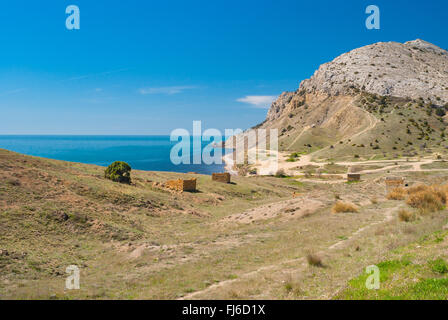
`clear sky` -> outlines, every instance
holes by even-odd
[[[168,134],[175,128],[191,129],[193,120],[202,120],[204,128],[247,128],[264,120],[270,100],[284,91],[297,89],[300,81],[310,77],[318,66],[349,50],[379,41],[396,41],[403,42],[420,38],[448,49],[447,23],[448,19],[448,0],[370,0],[315,0],[311,1],[287,0],[208,0],[204,1],[188,0],[106,0],[48,0],[32,1],[14,0],[0,5],[0,134]],[[367,30],[365,8],[371,4],[379,6],[381,13],[381,30]],[[81,13],[81,30],[67,30],[65,7],[77,4]]]

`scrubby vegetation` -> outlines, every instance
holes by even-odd
[[[433,212],[442,210],[445,206],[447,201],[447,196],[448,186],[434,185],[430,186],[421,185],[416,187],[408,189],[409,196],[406,202],[408,205],[419,210],[422,213]]]
[[[365,283],[369,274],[364,273],[350,281],[347,288],[337,295],[336,299],[385,300],[444,300],[448,299],[448,279],[445,277],[448,272],[448,265],[446,261],[446,254],[445,250],[447,233],[436,232],[436,233],[423,237],[423,239],[417,242],[399,249],[390,257],[391,259],[379,262],[375,265],[379,268],[380,274],[380,288],[377,290],[371,290],[367,289]],[[441,257],[434,259],[434,256],[441,256]]]
[[[426,213],[439,211],[445,208],[447,203],[448,189],[448,185],[429,185],[420,184],[406,189],[401,187],[392,189],[387,195],[387,199],[392,200],[405,200],[406,198],[406,203],[411,207],[419,210],[420,213]]]
[[[307,256],[307,261],[310,266],[323,267],[322,259],[318,254],[312,253],[308,253]]]
[[[130,184],[131,182],[131,169],[130,165],[125,162],[120,161],[116,161],[110,165],[109,166],[105,171],[105,178],[109,179],[115,182],[125,183]]]
[[[335,213],[355,213],[359,211],[358,207],[351,203],[341,201],[337,201],[332,208],[332,212]]]
[[[290,162],[295,162],[299,160],[300,158],[300,153],[296,152],[295,152],[291,154],[290,154],[289,158],[285,161]]]
[[[432,271],[440,274],[444,274],[448,273],[448,266],[447,262],[443,259],[442,258],[438,258],[438,259],[429,262],[429,264],[431,268]]]
[[[280,149],[293,150],[307,153],[319,150],[319,158],[345,159],[349,160],[358,159],[369,159],[375,155],[379,158],[395,158],[422,155],[436,151],[446,155],[448,141],[445,133],[447,125],[444,119],[446,112],[445,108],[438,106],[436,102],[424,101],[417,99],[379,96],[360,91],[353,99],[356,105],[369,113],[364,120],[372,126],[368,130],[354,138],[350,138],[333,135],[317,125],[311,129],[295,125],[296,134],[288,133],[280,137]],[[299,115],[290,119],[286,122],[297,122]],[[294,161],[294,157],[290,157],[287,161]],[[300,139],[296,141],[296,136],[300,134]],[[300,118],[300,122],[305,121]],[[310,150],[309,145],[313,146]]]
[[[387,196],[387,199],[392,200],[404,200],[407,194],[407,192],[404,188],[400,187],[396,188],[395,188],[390,191]]]
[[[208,175],[132,171],[132,184],[119,184],[104,178],[105,168],[23,156],[0,150],[0,269],[0,294],[6,298],[105,299],[123,298],[164,299],[188,298],[190,293],[199,293],[193,298],[248,299],[259,297],[296,299],[329,297],[343,289],[352,275],[405,245],[441,228],[447,217],[447,211],[421,215],[418,208],[402,208],[415,214],[407,223],[397,223],[400,208],[407,203],[385,200],[382,172],[363,176],[363,181],[356,184],[337,183],[331,184],[303,180],[299,178],[283,179],[272,177],[233,177],[230,185],[213,183]],[[433,254],[423,263],[417,259],[433,276],[421,279],[429,282],[418,284],[427,291],[419,296],[438,296],[438,282],[430,282],[445,274],[442,262],[428,263],[446,257],[442,254]],[[153,187],[155,183],[186,177],[198,178],[198,193],[175,193]],[[65,267],[72,264],[79,265],[83,274],[81,291],[63,291]],[[404,177],[410,180],[434,183],[447,180],[441,172],[408,172]],[[429,185],[418,185],[406,189],[405,202],[412,194],[427,190]],[[430,240],[433,245],[446,245],[443,233]],[[332,205],[336,202],[334,212],[359,212],[359,214],[332,214]],[[326,169],[345,170],[332,164]],[[442,185],[433,188],[443,190]],[[401,260],[394,257],[388,261]]]
[[[283,178],[287,176],[284,169],[280,169],[275,173],[275,177],[279,178]]]
[[[404,209],[400,209],[398,212],[398,217],[400,221],[409,222],[414,220],[415,218],[415,214],[412,212],[408,210]]]
[[[242,262],[246,267],[272,262],[271,241],[265,244],[259,242],[257,232],[247,230],[256,237],[248,243],[240,228],[222,228],[217,224],[223,217],[265,204],[291,198],[291,192],[302,192],[306,189],[295,181],[270,177],[232,177],[233,184],[215,184],[210,176],[163,172],[132,171],[132,184],[114,182],[105,178],[103,167],[24,156],[0,149],[0,298],[29,299],[73,299],[86,298],[90,299],[145,298],[173,299],[193,288],[197,291],[206,281],[225,280],[235,269],[236,261]],[[199,193],[181,194],[155,188],[153,184],[186,177],[197,178]],[[65,268],[73,263],[81,269],[81,291],[64,291]],[[286,254],[279,252],[275,260]],[[260,228],[255,225],[249,228]]]

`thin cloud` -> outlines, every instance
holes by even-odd
[[[20,89],[16,89],[14,90],[8,91],[1,93],[0,92],[0,96],[5,96],[19,93],[24,91],[27,89],[21,88]]]
[[[140,94],[144,95],[153,94],[166,94],[170,95],[177,94],[184,92],[184,91],[199,88],[196,86],[169,86],[165,87],[155,87],[143,88],[139,90]]]
[[[269,108],[270,106],[277,98],[276,96],[245,96],[245,97],[237,99],[238,102],[246,103],[251,105],[255,107],[256,108]]]
[[[84,75],[74,77],[59,81],[62,83],[62,82],[66,82],[80,80],[89,78],[94,77],[118,73],[130,70],[130,68],[123,68],[125,69],[121,69],[103,72],[99,73]]]

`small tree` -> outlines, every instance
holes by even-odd
[[[446,113],[444,109],[440,108],[437,108],[436,113],[437,116],[441,117],[445,116]]]
[[[123,183],[127,183],[127,184],[131,183],[131,179],[130,174],[132,169],[131,168],[126,162],[118,161],[117,161],[113,163],[105,170],[105,178],[109,179],[113,181]]]
[[[275,177],[282,178],[286,177],[286,175],[284,169],[278,169],[276,173],[275,172]]]

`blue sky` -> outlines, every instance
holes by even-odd
[[[193,120],[202,120],[204,128],[247,128],[264,120],[267,110],[266,97],[274,97],[287,90],[295,90],[303,79],[309,78],[318,66],[351,49],[380,41],[406,41],[421,38],[448,49],[446,22],[448,18],[448,2],[444,0],[410,1],[400,0],[370,0],[258,1],[238,0],[189,1],[115,0],[28,1],[14,0],[0,8],[0,94],[1,134],[168,134],[175,128],[191,129]],[[381,30],[367,30],[365,26],[365,8],[372,3],[381,9]],[[67,30],[65,26],[65,8],[70,4],[78,5],[81,13],[81,30]]]

